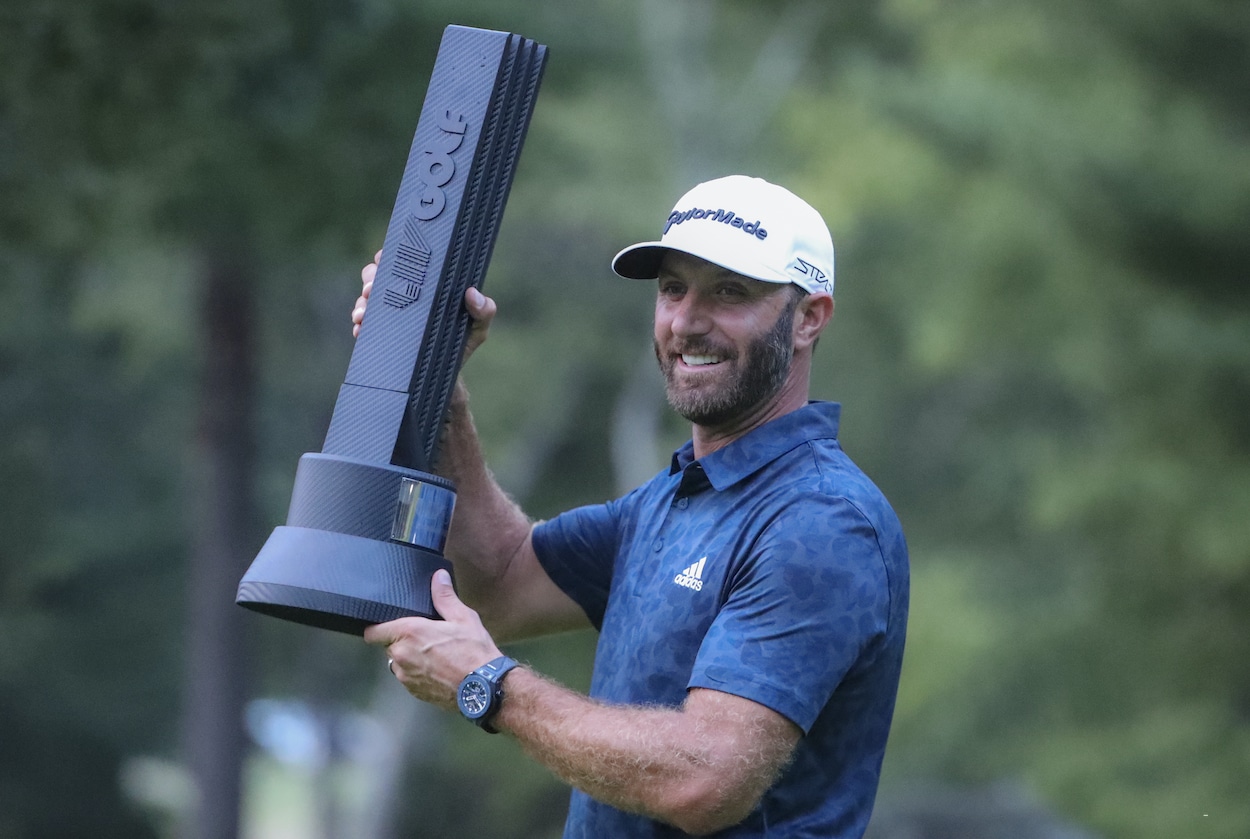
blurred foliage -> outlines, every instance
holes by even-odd
[[[11,734],[0,734],[0,836],[139,835],[115,777],[127,756],[177,753],[193,394],[200,359],[195,309],[205,246],[245,238],[266,280],[258,290],[262,348],[260,520],[281,522],[298,454],[318,448],[351,347],[347,321],[359,267],[380,243],[442,27],[451,22],[520,32],[551,45],[551,60],[486,287],[502,308],[491,342],[466,371],[489,458],[536,517],[614,494],[608,436],[613,403],[647,344],[651,301],[645,287],[611,280],[606,261],[621,244],[653,234],[692,166],[745,168],[792,186],[824,212],[838,243],[838,315],[819,350],[814,395],[844,402],[844,445],[895,501],[912,543],[915,582],[909,651],[886,771],[887,791],[925,780],[978,788],[1006,778],[1026,784],[1065,816],[1115,839],[1250,835],[1250,302],[1250,99],[1250,6],[1226,0],[1006,1],[862,0],[846,3],[692,2],[681,29],[659,25],[660,4],[645,2],[159,0],[9,0],[0,11],[0,486],[0,695]],[[445,738],[410,768],[404,822],[439,836],[473,826],[498,837],[554,834],[564,811],[561,787],[511,747],[449,719]],[[257,620],[262,692],[363,707],[380,668],[363,646],[312,641],[312,630]],[[786,89],[751,92],[754,55],[791,18],[806,27],[802,66]],[[574,635],[521,649],[542,670],[582,688],[594,639]],[[75,753],[74,786],[108,818],[66,827],[62,765],[31,754]],[[771,115],[758,135],[728,137],[765,100]],[[681,126],[664,104],[676,88],[695,111]],[[680,443],[685,429],[666,420],[665,444]],[[706,126],[702,153],[689,125]]]

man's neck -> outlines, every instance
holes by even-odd
[[[698,459],[724,447],[769,422],[805,406],[809,397],[806,377],[801,378],[801,386],[791,377],[777,394],[741,415],[725,423],[714,426],[694,424],[692,428],[693,455]]]

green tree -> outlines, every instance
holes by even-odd
[[[72,834],[55,766],[19,756],[86,742],[73,785],[102,817],[92,835],[142,835],[115,779],[125,756],[177,753],[189,578],[203,476],[195,434],[210,369],[247,342],[204,330],[209,266],[231,266],[232,311],[253,310],[253,404],[221,441],[241,444],[238,527],[227,554],[244,565],[270,525],[282,521],[298,454],[318,449],[351,346],[345,320],[360,265],[379,244],[442,27],[450,22],[516,31],[551,45],[551,61],[486,286],[502,306],[489,346],[466,371],[486,448],[502,479],[539,516],[613,495],[612,420],[648,340],[651,296],[644,286],[612,281],[605,261],[621,244],[650,236],[682,182],[719,167],[745,168],[793,186],[826,214],[838,242],[838,315],[820,350],[817,395],[845,402],[843,442],[896,502],[913,546],[915,580],[909,653],[887,768],[887,788],[901,791],[926,781],[975,786],[1013,778],[1108,837],[1245,836],[1248,671],[1250,338],[1244,229],[1250,216],[1249,11],[1221,0],[1038,2],[689,3],[695,14],[656,28],[674,10],[644,2],[205,2],[15,0],[0,15],[0,224],[0,604],[0,695],[23,736],[0,750],[0,833],[23,837],[48,824]],[[516,752],[450,719],[423,742],[403,791],[424,827],[454,820],[456,784],[489,788],[478,826],[495,836],[548,830],[559,821],[564,790]],[[245,635],[261,665],[253,693],[302,696],[319,709],[366,706],[383,674],[369,649],[257,618]],[[580,686],[594,639],[573,635],[522,649],[541,669]],[[736,97],[772,77],[764,133],[728,136],[760,119]],[[685,437],[678,421],[655,428],[660,452]],[[768,40],[791,20],[804,21],[801,40]],[[246,386],[248,362],[225,381]]]
[[[1115,837],[1244,836],[1250,815],[1234,779],[1247,775],[1246,650],[1250,557],[1245,551],[1248,453],[1243,425],[1250,385],[1250,323],[1244,288],[1244,221],[1250,217],[1250,160],[1244,102],[1229,102],[1229,89],[1246,83],[1250,18],[1220,3],[1116,4],[1115,13],[1067,4],[1007,3],[991,9],[953,3],[898,5],[893,20],[912,35],[905,59],[895,62],[837,61],[843,83],[834,95],[794,116],[803,137],[834,130],[829,154],[808,168],[807,186],[850,224],[843,311],[867,310],[834,337],[834,379],[851,404],[885,409],[888,421],[861,428],[848,416],[847,444],[858,443],[901,508],[915,548],[915,608],[911,649],[891,761],[894,773],[985,783],[1002,776],[1024,777],[1069,813]]]

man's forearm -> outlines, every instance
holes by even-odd
[[[551,682],[522,667],[509,674],[505,683],[506,700],[495,725],[516,737],[526,751],[567,783],[614,807],[664,821],[692,833],[706,833],[738,823],[749,814],[787,760],[799,734],[788,722],[754,705],[739,698],[711,691],[696,691],[682,708],[604,705]]]
[[[465,601],[480,611],[490,612],[490,603],[510,564],[529,538],[531,522],[523,511],[498,484],[485,463],[469,406],[467,391],[459,380],[450,405],[441,445],[438,472],[456,484],[457,504],[444,552],[455,564],[458,589]],[[489,623],[489,613],[482,616]]]

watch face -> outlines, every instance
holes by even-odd
[[[490,704],[491,690],[486,680],[479,676],[467,678],[459,689],[458,703],[463,714],[472,719],[482,716],[487,710]]]

